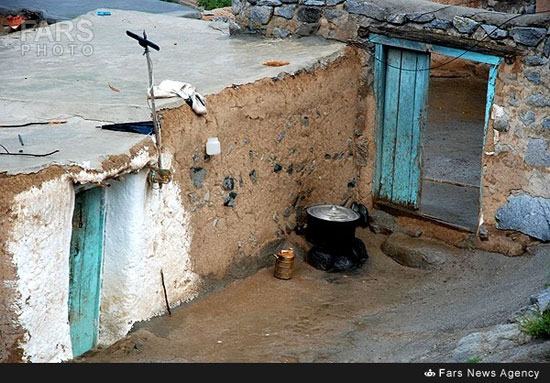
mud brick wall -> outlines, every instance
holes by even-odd
[[[95,182],[105,186],[106,231],[99,331],[99,344],[109,345],[126,334],[134,322],[148,319],[166,311],[158,270],[163,270],[170,301],[173,307],[221,286],[228,281],[244,277],[273,262],[273,248],[297,228],[305,206],[315,203],[344,203],[355,199],[360,175],[354,154],[363,85],[361,77],[364,52],[352,47],[343,47],[338,52],[297,72],[229,88],[207,97],[209,113],[199,117],[186,105],[161,111],[164,143],[163,161],[174,173],[173,181],[159,189],[147,184],[147,167],[153,163],[156,153],[149,138],[131,149],[129,156],[111,156],[103,162],[101,171],[87,172],[76,166],[66,169],[54,165],[35,174],[12,176],[0,174],[0,279],[0,361],[56,362],[71,359],[72,353],[68,318],[69,258],[71,219],[74,203],[74,184]],[[212,136],[218,136],[222,149],[221,156],[205,156],[205,142]]]
[[[369,56],[365,74],[368,87],[365,97],[366,112],[360,130],[363,140],[373,141],[376,111],[372,81],[373,46],[369,41],[369,34],[374,33],[471,50],[506,58],[499,68],[494,102],[487,132],[483,158],[482,191],[483,195],[479,232],[483,238],[471,236],[414,218],[400,218],[400,223],[413,229],[421,227],[426,234],[457,245],[469,241],[471,245],[512,255],[522,253],[526,245],[533,239],[550,241],[550,195],[547,187],[550,183],[550,63],[550,14],[524,15],[510,20],[514,15],[491,11],[480,13],[479,9],[455,6],[443,7],[435,2],[419,1],[303,0],[233,0],[233,11],[242,31],[263,34],[277,38],[296,37],[313,34],[362,46]],[[477,6],[503,10],[507,12],[532,12],[533,1],[521,2],[523,9],[514,9],[503,6],[511,2],[491,1]],[[371,204],[370,188],[372,184],[367,168],[362,169],[359,198],[366,204]],[[375,150],[364,151],[369,162],[373,163]]]
[[[182,191],[182,198],[190,214],[192,270],[205,280],[213,282],[226,276],[241,277],[274,260],[272,255],[260,251],[268,244],[293,232],[303,215],[305,206],[316,203],[331,203],[340,204],[353,199],[359,181],[354,152],[355,132],[357,128],[361,90],[361,51],[350,47],[332,62],[323,63],[302,72],[226,89],[219,93],[208,97],[209,113],[205,116],[197,116],[187,107],[162,111],[164,148],[173,155],[174,181]],[[216,156],[206,157],[204,148],[208,137],[219,137],[222,153]]]

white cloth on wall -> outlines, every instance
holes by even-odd
[[[158,86],[154,86],[153,90],[155,98],[164,98],[179,97],[183,98],[196,114],[203,115],[207,113],[206,102],[203,96],[196,92],[195,87],[188,83],[170,80],[163,80]],[[149,93],[149,98],[152,96]]]

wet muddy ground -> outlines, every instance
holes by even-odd
[[[381,252],[380,247],[386,236],[373,234],[362,228],[357,235],[367,243],[370,258],[362,269],[350,273],[332,274],[317,270],[302,262],[298,262],[292,279],[287,281],[274,279],[271,268],[264,269],[251,277],[233,282],[228,287],[175,310],[171,317],[164,316],[142,323],[126,338],[107,349],[89,353],[79,361],[85,362],[380,362],[453,361],[452,352],[458,339],[483,327],[505,322],[513,312],[528,304],[528,297],[549,281],[550,247],[539,247],[525,257],[509,258],[498,254],[449,248],[451,259],[439,270],[425,271],[401,266]]]

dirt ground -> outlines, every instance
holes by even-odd
[[[401,266],[381,252],[380,247],[385,238],[361,228],[357,235],[367,243],[370,257],[362,269],[350,273],[336,274],[322,272],[298,261],[293,278],[288,281],[274,279],[271,268],[264,269],[251,277],[233,282],[227,287],[180,308],[169,317],[165,316],[142,323],[126,338],[107,349],[88,353],[78,361],[85,362],[397,362],[452,361],[452,351],[460,338],[484,327],[506,322],[512,313],[529,303],[528,297],[549,282],[550,247],[540,246],[523,257],[509,258],[498,254],[449,248],[452,259],[439,270],[425,271]],[[548,350],[542,356],[530,357],[528,361],[542,361],[550,355],[550,342],[545,342]]]

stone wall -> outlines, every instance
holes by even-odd
[[[467,45],[472,42],[482,47],[491,46],[494,51],[500,46],[509,46],[511,51],[519,44],[531,47],[544,39],[544,32],[521,29],[527,27],[539,27],[546,29],[550,20],[550,14],[517,16],[498,12],[481,12],[477,9],[454,6],[445,6],[431,2],[419,0],[406,1],[394,0],[233,0],[232,9],[238,23],[244,32],[259,33],[278,38],[293,36],[319,35],[328,38],[349,42],[359,42],[370,32],[388,31],[396,33],[414,31],[416,35],[439,35],[440,39],[460,45]]]
[[[300,36],[314,34],[362,46],[369,55],[370,67],[365,67],[368,87],[365,97],[366,110],[360,131],[365,140],[373,141],[376,110],[372,85],[373,80],[372,65],[373,46],[368,40],[370,32],[476,51],[505,57],[499,69],[495,97],[487,134],[483,160],[482,189],[483,195],[480,228],[482,238],[468,238],[467,234],[457,235],[415,218],[402,218],[402,224],[423,226],[426,233],[455,244],[468,239],[476,246],[512,254],[520,254],[531,237],[540,240],[550,240],[550,194],[547,187],[550,183],[550,70],[549,66],[550,48],[550,14],[513,16],[496,12],[481,12],[477,9],[462,7],[443,7],[439,4],[417,0],[407,1],[306,0],[234,0],[232,8],[243,31],[262,33],[274,37]],[[372,203],[370,193],[372,181],[365,167],[359,186],[359,196],[367,205]],[[368,161],[373,162],[375,150],[369,150]],[[520,232],[531,236],[520,237],[514,233]]]
[[[526,14],[530,14],[535,13],[536,7],[536,0],[430,0],[433,2],[446,5],[453,5],[487,9],[492,11],[509,13]]]

